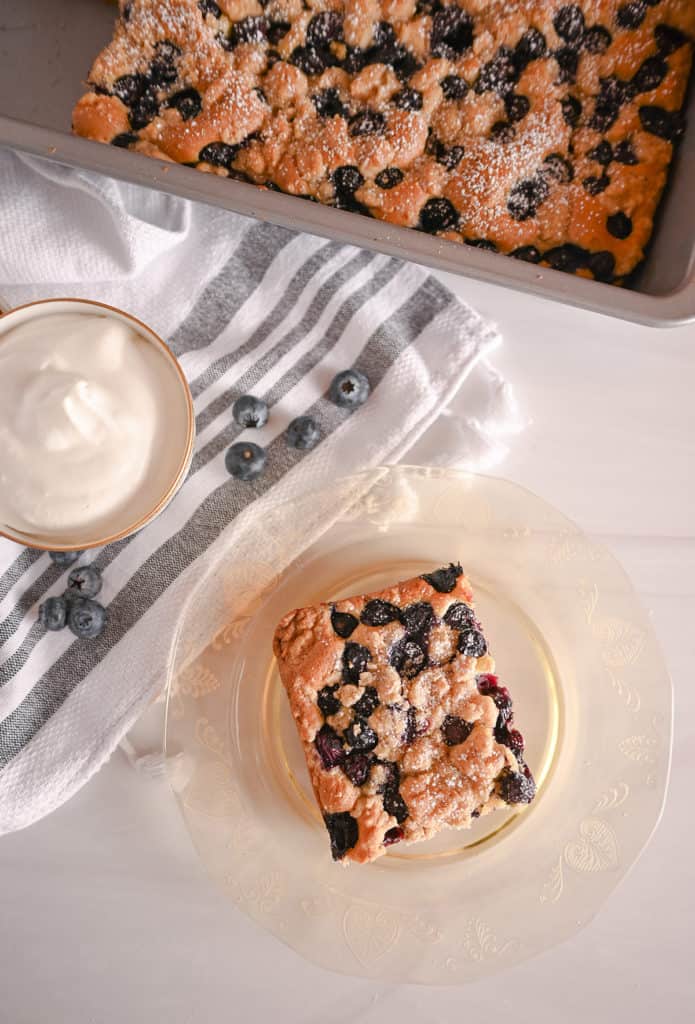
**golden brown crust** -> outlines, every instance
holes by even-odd
[[[435,234],[603,280],[621,282],[642,259],[681,124],[680,114],[691,66],[695,5],[691,0],[586,0],[572,5],[559,0],[309,0],[224,0],[134,0],[124,4],[112,41],[95,60],[89,79],[92,90],[76,105],[72,124],[78,134],[195,166]]]
[[[533,781],[520,756],[524,745],[518,732],[510,733],[511,701],[492,675],[494,664],[473,609],[470,583],[459,567],[450,566],[441,576],[415,578],[374,593],[292,611],[279,623],[274,636],[274,651],[303,747],[314,791],[334,841],[333,852],[337,859],[365,862],[379,857],[393,841],[411,842],[426,838],[445,828],[469,827],[473,818],[505,803],[499,782],[505,770]],[[333,835],[334,821],[353,835],[342,842]]]

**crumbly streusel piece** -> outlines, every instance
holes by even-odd
[[[123,0],[113,39],[95,60],[89,78],[91,91],[76,104],[72,126],[79,135],[420,230],[444,238],[608,282],[620,283],[642,260],[675,145],[683,131],[682,107],[692,62],[695,4],[692,0],[372,0]]]
[[[524,740],[512,724],[512,703],[508,692],[493,673],[494,663],[474,611],[470,584],[459,565],[453,565],[374,593],[292,611],[276,627],[274,649],[304,750],[314,790],[329,833],[333,858],[364,862],[376,859],[392,844],[429,838],[444,828],[469,828],[471,820],[500,806],[530,802],[535,794],[535,782],[523,758]]]

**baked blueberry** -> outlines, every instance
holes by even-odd
[[[525,745],[523,735],[516,729],[509,729],[506,724],[495,727],[494,734],[497,742],[507,747],[513,752],[516,757],[520,757],[523,754]]]
[[[380,704],[379,698],[376,688],[372,686],[367,686],[364,692],[357,702],[352,707],[354,714],[358,717],[364,720],[368,719]]]
[[[464,147],[459,145],[448,148],[438,139],[434,135],[430,134],[426,144],[426,151],[431,155],[435,156],[437,162],[443,166],[448,170],[454,170],[464,156]]]
[[[576,127],[582,112],[582,104],[575,96],[567,96],[561,102],[561,107],[564,120],[571,127]]]
[[[297,46],[290,55],[289,60],[293,64],[306,74],[310,76],[321,74],[326,66],[325,54],[313,47],[307,46]]]
[[[542,258],[542,256],[538,248],[532,245],[519,247],[511,252],[510,255],[514,258],[527,262],[536,264],[540,262]]]
[[[349,850],[355,846],[359,837],[358,823],[347,811],[324,815],[324,821],[330,837],[331,851],[334,860],[341,860]]]
[[[544,35],[536,27],[531,27],[525,31],[517,43],[514,51],[513,58],[514,62],[521,71],[532,61],[540,58],[545,55],[547,47]]]
[[[488,239],[480,238],[466,238],[464,241],[466,245],[491,252],[498,252],[498,249],[494,242]]]
[[[328,725],[324,725],[317,733],[314,742],[315,747],[321,759],[323,767],[328,770],[341,764],[345,756],[345,751],[341,739],[332,727]]]
[[[654,56],[644,60],[635,74],[632,79],[632,83],[637,93],[647,92],[656,89],[663,80],[668,72],[668,65],[662,57]]]
[[[202,103],[200,95],[196,89],[192,88],[187,88],[172,95],[169,99],[167,105],[178,110],[181,116],[182,120],[187,121],[197,116],[200,112],[202,108]]]
[[[611,145],[608,141],[604,139],[589,151],[587,155],[591,159],[605,166],[609,164],[613,159],[613,150]]]
[[[341,39],[343,34],[343,18],[337,11],[322,11],[312,17],[308,24],[306,32],[306,40],[308,45],[315,48],[327,46],[331,41]]]
[[[544,177],[538,173],[534,177],[523,180],[514,185],[509,194],[507,208],[512,218],[518,221],[524,221],[535,216],[538,208],[549,196],[549,187]]]
[[[330,686],[325,686],[317,693],[317,704],[323,715],[327,717],[338,713],[342,706],[339,700],[335,695],[337,688],[337,684]]]
[[[598,176],[588,176],[582,180],[582,184],[584,188],[590,195],[595,196],[603,192],[607,188],[610,183],[610,178],[605,174]]]
[[[446,100],[455,100],[464,98],[468,91],[468,85],[462,77],[454,75],[448,75],[439,83]]]
[[[341,765],[342,769],[353,784],[358,787],[363,785],[368,779],[373,761],[373,757],[367,753],[356,750],[350,752],[345,758]]]
[[[447,715],[444,719],[441,727],[441,731],[444,742],[447,746],[454,746],[463,743],[469,736],[473,728],[473,723],[468,722],[457,716],[451,715]]]
[[[571,45],[560,48],[553,53],[553,56],[557,62],[559,69],[558,83],[575,83],[579,60],[579,52]]]
[[[400,621],[409,634],[416,634],[423,635],[428,633],[435,620],[434,612],[431,605],[426,602],[418,602],[408,606],[400,611]]]
[[[68,607],[68,603],[64,596],[50,596],[43,603],[39,605],[38,614],[39,621],[48,631],[57,631],[62,629],[66,624]]]
[[[662,56],[667,56],[674,52],[688,42],[687,36],[678,29],[673,26],[661,23],[656,26],[654,34],[659,52]]]
[[[211,14],[220,19],[222,12],[215,0],[199,0],[198,5],[199,8],[204,15]]]
[[[394,644],[389,653],[389,662],[403,678],[412,679],[427,666],[427,654],[422,644],[410,637],[405,637]]]
[[[388,167],[375,176],[375,182],[381,189],[390,189],[396,186],[403,180],[404,176],[403,172],[399,168],[393,167]]]
[[[460,632],[458,643],[458,649],[464,656],[478,658],[483,656],[487,651],[487,644],[483,635],[479,630],[473,629]]]
[[[351,749],[361,752],[371,752],[378,744],[379,740],[375,731],[364,721],[356,718],[345,731],[344,736],[345,740]]]
[[[67,602],[67,625],[77,638],[90,639],[95,638],[101,634],[106,626],[108,617],[106,609],[99,603],[89,598],[78,596]]]
[[[613,253],[607,250],[603,250],[591,254],[588,261],[588,266],[596,280],[607,282],[612,281],[615,268],[615,257]]]
[[[263,43],[266,39],[269,25],[266,19],[261,16],[249,16],[234,23],[232,27],[229,39],[232,47],[245,43],[256,44]]]
[[[630,29],[636,29],[642,24],[647,12],[647,5],[645,0],[632,0],[617,9],[616,20],[618,25],[623,28]]]
[[[475,91],[480,94],[489,91],[495,92],[502,97],[513,90],[519,76],[519,70],[514,60],[512,51],[505,47],[501,47],[494,58],[482,67],[475,84]]]
[[[344,165],[337,168],[333,173],[332,178],[335,190],[337,195],[348,196],[352,197],[355,191],[364,184],[364,179],[358,168],[353,165]]]
[[[612,36],[609,30],[600,25],[596,25],[586,30],[582,42],[584,49],[591,54],[596,55],[605,52],[612,42]]]
[[[494,140],[503,144],[510,142],[514,138],[516,133],[513,125],[506,121],[501,120],[494,123],[490,130],[490,137]]]
[[[544,165],[542,170],[545,175],[551,179],[561,183],[568,183],[572,181],[574,177],[574,170],[571,163],[559,153],[552,153],[547,156],[544,161]]]
[[[459,216],[454,206],[448,199],[442,197],[428,199],[420,211],[419,225],[422,230],[432,234],[452,228],[458,224]]]
[[[300,450],[312,450],[318,443],[321,436],[320,428],[314,419],[307,415],[303,415],[296,418],[289,423],[286,433],[286,439],[289,446]]]
[[[625,165],[636,165],[639,161],[630,141],[624,140],[616,144],[613,158],[615,161]]]
[[[327,88],[312,96],[311,98],[318,115],[322,117],[347,116],[347,110],[342,102],[339,92],[336,88]]]
[[[410,87],[405,87],[396,94],[393,98],[394,105],[400,109],[411,111],[420,110],[423,104],[422,93]]]
[[[336,374],[331,383],[329,390],[329,397],[336,405],[346,408],[355,408],[364,404],[368,399],[370,392],[370,383],[365,374],[353,368]]]
[[[102,587],[102,579],[101,572],[97,567],[90,565],[76,567],[71,570],[68,576],[67,589],[66,595],[70,597],[74,595],[90,598],[96,597]]]
[[[120,133],[111,139],[110,144],[118,148],[127,148],[138,141],[138,135],[128,132]]]
[[[219,141],[207,144],[200,152],[198,158],[200,162],[208,163],[214,166],[229,167],[239,151],[239,146],[227,144]]]
[[[678,111],[668,111],[659,106],[653,105],[640,106],[638,113],[641,125],[644,130],[666,141],[673,143],[677,141],[684,132],[684,122],[682,114]]]
[[[248,395],[243,395],[236,400],[232,407],[232,415],[235,422],[240,426],[247,428],[260,428],[266,424],[269,416],[269,407],[265,401],[254,396]]]
[[[424,574],[420,577],[439,593],[449,593],[455,589],[456,581],[463,574],[463,570],[460,563],[450,563],[449,566],[441,568],[430,573]]]
[[[624,240],[631,234],[633,226],[631,218],[621,210],[616,213],[609,215],[606,221],[606,226],[609,233],[619,240]]]
[[[498,779],[498,791],[503,800],[509,804],[524,804],[529,803],[533,800],[536,790],[535,783],[530,775],[514,772],[509,768],[504,768]]]
[[[590,126],[598,131],[604,132],[613,125],[619,114],[621,105],[634,96],[634,88],[631,83],[623,81],[614,76],[600,79],[600,87],[598,96],[596,97],[594,109],[590,122]]]
[[[383,805],[386,812],[396,818],[400,825],[409,815],[408,808],[403,798],[398,790],[397,786],[390,786],[385,789],[383,796]]]
[[[138,99],[148,88],[150,84],[150,80],[144,74],[138,73],[121,76],[114,82],[113,93],[127,106],[132,106]]]
[[[557,12],[553,18],[553,25],[558,35],[567,42],[576,44],[580,42],[583,37],[585,28],[585,22],[584,15],[580,7],[575,4],[562,6]]]
[[[350,117],[348,122],[350,135],[356,137],[367,135],[383,135],[386,128],[386,121],[385,116],[381,112],[369,109],[365,109]]]
[[[504,99],[505,111],[510,122],[517,122],[523,119],[528,113],[530,109],[530,102],[526,96],[513,93],[508,93]]]
[[[334,607],[331,612],[331,624],[335,633],[343,639],[347,639],[352,633],[359,623],[357,618],[353,614],[337,611]]]
[[[400,616],[400,609],[391,603],[380,599],[374,599],[366,603],[360,617],[361,622],[372,627],[379,627],[398,619]]]
[[[229,447],[225,456],[225,466],[230,475],[240,480],[249,481],[254,479],[262,473],[265,467],[267,455],[264,449],[258,445],[251,442],[237,442]]]
[[[579,269],[586,266],[588,261],[589,255],[585,249],[576,245],[569,243],[563,245],[551,248],[544,253],[543,258],[553,269],[574,273]]]
[[[404,830],[397,826],[386,831],[384,835],[383,844],[386,847],[393,845],[401,841],[404,836]]]
[[[433,17],[430,38],[430,48],[433,56],[454,60],[472,45],[473,39],[473,19],[457,5],[453,4],[435,12]]]
[[[268,27],[267,34],[268,41],[273,45],[279,43],[290,30],[291,24],[286,21],[279,20],[270,23]]]
[[[83,551],[80,550],[76,551],[49,551],[48,553],[50,558],[55,564],[61,568],[66,568],[74,564],[84,553]]]
[[[368,665],[372,657],[371,653],[365,646],[352,642],[348,642],[345,646],[342,657],[342,678],[344,683],[354,685],[359,685],[360,675],[367,670]]]
[[[463,602],[456,602],[449,607],[445,613],[443,621],[452,628],[460,630],[469,628],[476,623],[473,609],[467,604]]]

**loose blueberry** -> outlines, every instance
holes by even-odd
[[[582,45],[590,54],[596,55],[605,52],[612,42],[612,35],[606,28],[600,25],[595,25],[588,29],[584,35]]]
[[[653,105],[640,106],[638,111],[641,124],[644,130],[666,141],[673,143],[677,141],[684,131],[684,122],[682,114],[678,111],[668,111],[659,106]]]
[[[425,203],[420,212],[419,223],[422,230],[432,234],[457,226],[459,219],[459,215],[452,203],[447,198],[431,198]]]
[[[337,684],[332,686],[325,686],[317,693],[317,704],[325,718],[338,713],[342,706],[335,694],[337,688]]]
[[[380,172],[376,175],[375,180],[376,185],[383,189],[390,189],[396,186],[403,180],[404,176],[403,172],[399,168],[393,167],[389,167]]]
[[[540,58],[544,56],[546,52],[546,39],[538,29],[531,27],[521,37],[516,45],[513,57],[514,62],[521,71],[532,61]]]
[[[578,122],[582,112],[582,105],[576,97],[570,96],[565,98],[561,102],[561,107],[564,120],[570,127],[574,127]]]
[[[287,442],[291,447],[302,450],[309,450],[314,448],[320,440],[321,434],[319,427],[315,420],[306,414],[293,419],[286,430],[286,438]]]
[[[589,176],[583,179],[582,184],[584,188],[590,195],[595,196],[603,192],[610,185],[610,177],[604,174],[600,176]]]
[[[375,627],[382,626],[395,620],[400,618],[400,611],[398,607],[391,603],[378,599],[374,599],[366,603],[360,617],[361,622],[367,625]]]
[[[61,568],[65,568],[71,566],[83,555],[84,551],[49,551],[48,553],[50,558],[55,564]]]
[[[424,635],[428,633],[435,620],[434,612],[431,605],[426,602],[418,602],[408,606],[400,611],[400,621],[409,634]]]
[[[468,86],[464,79],[455,75],[447,75],[440,83],[444,96],[448,100],[455,100],[464,98],[468,91]]]
[[[536,246],[528,245],[517,248],[510,253],[511,257],[527,262],[536,264],[540,262],[542,258],[542,255]]]
[[[470,629],[475,623],[475,616],[473,610],[468,604],[461,602],[457,602],[448,607],[444,617],[443,621],[452,628],[460,630],[465,629]]]
[[[341,860],[349,850],[356,845],[359,835],[358,823],[347,811],[324,815],[324,821],[330,837],[331,851],[334,860]]]
[[[315,747],[320,757],[324,769],[329,770],[341,764],[345,756],[345,753],[341,739],[332,727],[324,724],[317,734],[314,740]]]
[[[589,254],[584,248],[568,243],[563,245],[551,248],[544,253],[543,258],[551,268],[565,272],[574,273],[588,264]]]
[[[507,804],[529,804],[533,799],[536,792],[535,782],[530,775],[514,772],[509,768],[504,768],[498,779],[498,793]]]
[[[505,95],[504,101],[505,109],[509,121],[513,123],[522,120],[528,113],[530,109],[530,102],[526,96],[512,93]]]
[[[451,715],[447,715],[444,720],[441,727],[441,731],[444,742],[448,746],[453,746],[461,744],[467,739],[473,728],[473,723],[468,722],[457,716]]]
[[[523,180],[514,185],[509,194],[507,205],[508,210],[513,219],[519,221],[524,221],[535,216],[537,212],[537,207],[547,199],[549,194],[549,187],[543,176],[538,174],[531,178]]]
[[[187,88],[176,93],[169,98],[167,105],[178,110],[183,121],[187,121],[197,116],[200,112],[202,108],[202,103],[200,95],[196,89],[192,88]]]
[[[244,395],[237,399],[232,406],[232,414],[233,418],[237,424],[245,428],[259,428],[265,425],[268,419],[269,413],[269,409],[267,403],[263,400],[250,395]]]
[[[611,235],[620,240],[624,240],[631,234],[633,226],[631,218],[622,211],[619,211],[607,217],[606,224],[607,229]]]
[[[373,762],[373,758],[369,754],[358,751],[354,751],[347,755],[342,765],[342,769],[353,784],[358,787],[363,785],[368,779]]]
[[[365,374],[355,368],[348,370],[342,371],[333,378],[329,390],[329,397],[336,405],[347,408],[355,408],[365,403],[370,393],[370,383]]]
[[[350,748],[364,753],[372,751],[378,744],[379,740],[375,731],[364,721],[357,719],[344,731],[344,738]]]
[[[390,663],[400,675],[407,679],[411,679],[418,675],[425,667],[427,663],[427,654],[422,645],[413,639],[405,637],[394,644],[389,653],[389,659]]]
[[[359,699],[352,707],[355,715],[364,720],[368,719],[372,713],[376,710],[380,703],[376,688],[372,686],[367,686],[363,694]]]
[[[457,5],[453,4],[436,11],[433,18],[430,39],[430,47],[433,56],[453,60],[471,46],[473,42],[473,19]]]
[[[53,631],[61,630],[66,624],[68,604],[64,596],[49,597],[39,606],[38,613],[39,622],[48,630]]]
[[[353,614],[337,611],[334,607],[331,612],[331,624],[335,633],[343,639],[347,639],[358,625],[358,620]]]
[[[73,568],[68,575],[67,591],[67,596],[77,595],[88,598],[96,597],[102,586],[102,580],[101,571],[93,566],[87,565],[85,566]]]
[[[424,574],[420,577],[439,593],[449,593],[455,589],[456,581],[463,573],[463,569],[459,563],[450,563],[448,567],[441,568],[431,573]]]
[[[372,659],[371,652],[365,647],[354,642],[350,642],[345,645],[342,658],[342,675],[343,681],[347,684],[358,685],[360,676],[366,670],[369,663]]]
[[[99,603],[91,599],[83,597],[77,597],[68,601],[67,618],[67,625],[77,638],[94,639],[102,633],[106,625],[108,617],[106,609]]]
[[[404,832],[402,828],[398,827],[393,827],[385,832],[383,841],[383,845],[386,847],[393,845],[401,841],[404,836]]]
[[[266,451],[258,445],[250,442],[237,442],[228,449],[225,456],[225,466],[230,475],[240,480],[249,481],[254,479],[262,473],[267,459]]]
[[[616,20],[620,27],[628,29],[636,29],[642,24],[647,12],[647,5],[645,0],[633,0],[617,9]]]

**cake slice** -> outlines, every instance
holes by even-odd
[[[506,805],[530,803],[535,794],[535,783],[523,756],[524,739],[513,726],[512,702],[507,688],[499,683],[473,603],[470,583],[459,564],[453,564],[374,593],[291,611],[279,624],[274,635],[274,650],[304,751],[313,788],[330,837],[333,859],[365,863],[377,859],[393,844],[428,839],[444,828],[466,828],[479,816]]]

